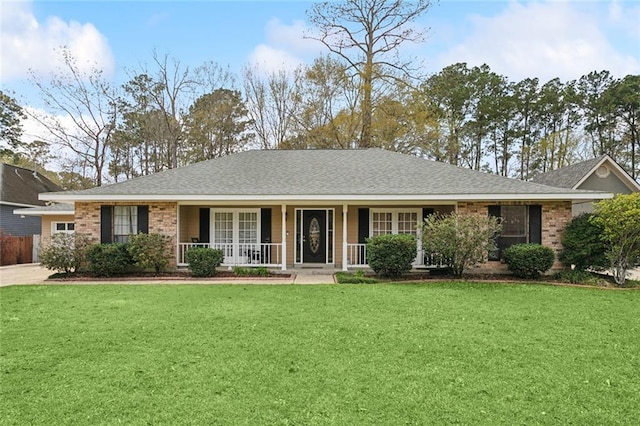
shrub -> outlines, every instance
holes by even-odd
[[[128,250],[133,260],[137,266],[143,269],[152,269],[157,273],[164,271],[169,263],[169,247],[170,237],[156,233],[144,234],[146,233],[138,233],[138,234],[130,236],[128,244]]]
[[[555,257],[554,251],[550,248],[539,244],[516,244],[509,247],[503,251],[503,256],[508,268],[515,276],[525,278],[537,278],[540,274],[549,270],[553,265]]]
[[[127,248],[127,244],[117,243],[109,244],[95,244],[88,247],[87,251],[88,269],[90,273],[96,276],[107,277],[122,275],[130,271],[133,264],[133,260]]]
[[[265,267],[248,267],[250,268],[242,267],[234,267],[234,273],[239,276],[253,276],[266,277],[270,275],[269,270]]]
[[[601,270],[605,269],[609,267],[609,262],[606,256],[606,247],[602,239],[603,231],[602,226],[591,220],[592,214],[584,213],[574,218],[564,229],[562,235],[562,240],[563,250],[559,256],[560,261],[567,265],[574,265],[576,270],[584,271],[588,269]]]
[[[424,253],[434,254],[448,261],[452,274],[458,277],[462,275],[465,269],[487,260],[488,253],[496,250],[495,238],[501,228],[497,218],[485,216],[461,216],[454,212],[447,215],[432,215],[426,218],[421,228]]]
[[[211,277],[216,275],[216,268],[220,266],[224,259],[224,255],[222,250],[207,248],[192,248],[186,251],[185,257],[186,261],[189,265],[192,275],[196,277]]]
[[[89,244],[89,237],[81,234],[55,233],[47,244],[43,244],[40,249],[40,262],[42,266],[60,273],[70,274],[79,270],[86,260],[86,251]]]
[[[397,276],[410,271],[412,267],[412,263],[415,259],[417,254],[416,240],[413,236],[404,234],[397,235],[387,234],[370,238],[367,242],[367,257],[368,263],[372,270],[378,274],[384,276]]]
[[[553,275],[554,279],[562,282],[566,282],[574,284],[578,284],[598,286],[603,286],[607,284],[607,280],[592,273],[584,270],[575,269],[573,270],[564,270],[557,273]]]
[[[606,245],[606,255],[612,269],[614,278],[618,285],[624,286],[628,270],[640,265],[640,192],[631,194],[618,195],[611,199],[603,200],[595,204],[596,214],[589,220],[603,229],[602,238]]]

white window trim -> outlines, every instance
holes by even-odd
[[[392,213],[392,234],[398,234],[398,213],[416,213],[417,223],[416,221],[416,226],[420,224],[421,220],[422,210],[420,209],[402,208],[395,208],[375,209],[371,208],[369,214],[369,236],[373,235],[373,213]],[[417,235],[419,239],[419,232],[416,231]]]
[[[422,208],[385,208],[377,209],[371,208],[369,212],[369,236],[373,236],[373,213],[392,213],[392,234],[398,234],[398,213],[416,213],[416,232],[415,236],[417,241],[417,255],[413,265],[418,267],[424,263],[421,234],[417,228],[417,226],[421,224],[422,220]]]
[[[209,240],[211,244],[215,244],[215,213],[232,213],[232,243],[235,247],[240,244],[239,239],[239,217],[240,213],[255,213],[256,215],[257,226],[256,233],[256,243],[242,243],[245,244],[261,244],[261,208],[210,208],[210,231]],[[224,264],[233,264],[238,263],[239,256],[236,250],[234,248],[234,254],[235,258],[231,261],[225,259]]]
[[[75,228],[74,230],[68,230],[68,225],[70,224],[74,224],[74,222],[72,221],[56,221],[51,223],[51,233],[52,235],[56,233],[66,233],[71,234],[75,232]],[[65,229],[64,231],[56,230],[57,226],[55,226],[62,223],[66,224],[65,225]]]

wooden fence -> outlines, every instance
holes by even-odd
[[[0,234],[0,266],[17,264],[32,263],[33,259],[33,236],[14,236],[6,234]]]

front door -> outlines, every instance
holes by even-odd
[[[327,213],[326,210],[303,210],[302,225],[302,241],[303,263],[326,263],[327,235],[326,218]]]

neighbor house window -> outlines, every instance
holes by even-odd
[[[74,227],[74,222],[53,222],[52,225],[52,234],[57,233],[73,233],[75,228]]]

